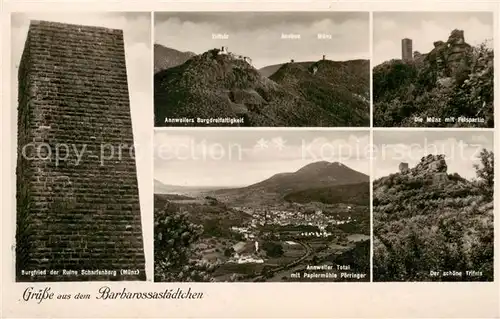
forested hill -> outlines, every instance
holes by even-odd
[[[270,78],[263,76],[252,64],[250,58],[224,52],[218,49],[212,49],[202,54],[191,57],[183,63],[154,73],[154,96],[155,126],[197,126],[193,119],[212,119],[225,118],[238,119],[238,126],[369,126],[369,62],[364,60],[339,62],[323,60],[312,63],[310,69],[299,63],[286,63]],[[173,123],[165,119],[189,119],[178,123]],[[221,125],[236,125],[232,123],[222,123]]]
[[[401,126],[422,126],[493,127],[494,120],[493,111],[493,80],[494,56],[493,49],[484,43],[478,46],[471,46],[465,42],[464,32],[460,30],[453,30],[447,41],[434,41],[434,49],[424,55],[416,52],[412,61],[395,60],[387,61],[373,68],[373,78],[374,125],[386,127]],[[426,122],[427,118],[441,119],[441,122]],[[444,119],[453,117],[456,121],[452,123],[446,123]],[[414,117],[424,118],[424,122],[415,122]]]
[[[423,158],[417,166],[409,170],[387,176],[374,181],[373,201],[374,237],[374,279],[378,281],[455,281],[493,280],[493,152],[483,151],[481,155],[482,163],[477,169],[479,179],[471,182],[457,174],[448,174],[444,155],[430,155]],[[439,272],[440,276],[430,276],[431,271]],[[444,276],[444,272],[454,272],[454,275]],[[473,276],[465,271],[478,271]]]

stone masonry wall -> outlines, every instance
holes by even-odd
[[[413,59],[413,51],[412,40],[407,38],[403,39],[402,40],[402,60],[407,61],[412,61]]]
[[[16,270],[16,281],[136,280],[145,280],[145,265],[138,188],[133,147],[133,140],[123,36],[122,31],[102,28],[38,21],[31,21],[19,69],[17,193]],[[81,273],[82,269],[101,273]]]

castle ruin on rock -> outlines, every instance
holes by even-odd
[[[18,123],[16,247],[16,281],[145,280],[145,262],[135,158],[133,152],[133,138],[123,34],[122,30],[40,21],[31,21],[19,68]]]
[[[434,184],[442,184],[446,183],[449,179],[447,173],[447,165],[445,159],[445,155],[440,154],[438,155],[429,154],[426,156],[422,157],[419,163],[414,167],[410,169],[407,163],[399,163],[399,169],[401,174],[408,174],[412,176],[419,177],[432,176],[432,180]]]
[[[437,72],[438,82],[445,80],[454,78],[469,67],[470,62],[468,56],[472,48],[465,40],[464,30],[453,29],[450,34],[446,42],[441,40],[433,42],[434,48],[429,52],[424,54],[417,51],[411,53],[412,47],[412,39],[402,39],[402,59],[407,62],[411,61],[420,62],[425,61],[433,65]]]
[[[471,46],[465,42],[464,31],[462,30],[454,29],[451,33],[447,41],[436,41],[433,43],[434,47],[427,55],[427,60],[435,66],[437,70],[439,78],[454,77],[460,72],[469,67],[470,62],[468,59],[468,54],[471,50]]]

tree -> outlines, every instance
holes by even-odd
[[[493,49],[488,40],[474,47],[470,54],[469,59],[471,62],[471,71],[468,79],[464,81],[463,85],[460,87],[466,94],[467,107],[475,111],[478,116],[484,117],[487,123],[488,127],[493,127],[493,95],[494,87],[493,83],[494,55]]]
[[[262,249],[265,250],[268,256],[273,258],[280,257],[284,254],[283,247],[279,244],[272,242],[266,242],[262,245]]]
[[[167,204],[164,209],[155,210],[154,233],[155,281],[212,281],[210,274],[214,267],[201,263],[193,247],[200,237],[203,232],[203,227],[189,222],[187,214],[179,211],[173,206]]]
[[[273,267],[269,266],[265,265],[261,271],[261,275],[266,279],[268,279],[272,277],[273,273],[272,271]]]
[[[233,248],[231,247],[227,248],[224,251],[224,256],[227,257],[231,257],[235,252]]]
[[[476,175],[479,180],[479,184],[483,189],[484,187],[485,193],[490,200],[493,196],[494,180],[494,155],[493,151],[489,151],[483,148],[479,156],[480,164],[475,164],[474,167],[476,171]]]
[[[312,259],[312,265],[318,265],[320,262],[319,257],[316,255],[314,255]]]

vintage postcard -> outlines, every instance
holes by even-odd
[[[495,2],[390,1],[225,1],[50,1],[2,1],[1,11],[2,207],[1,318],[496,318],[500,318],[498,185],[496,155],[498,147],[498,59],[499,3]]]
[[[242,12],[155,12],[154,37],[154,98],[155,126],[191,126],[312,127],[368,127],[370,123],[370,101],[369,16],[367,12]]]

